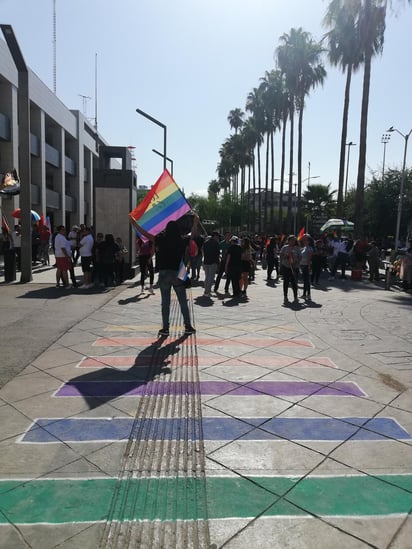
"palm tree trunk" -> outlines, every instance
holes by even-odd
[[[352,72],[352,66],[350,63],[347,67],[347,75],[345,88],[344,105],[342,121],[341,143],[339,171],[338,191],[337,202],[337,217],[339,218],[343,217],[343,199],[344,201],[343,192],[344,186],[345,166],[346,144],[347,137],[348,115],[349,109],[350,91]]]
[[[293,229],[292,216],[292,203],[293,181],[293,168],[294,146],[294,107],[293,105],[294,99],[292,96],[291,100],[290,117],[290,144],[289,167],[289,186],[288,195],[287,218],[287,229],[291,234]]]
[[[265,233],[267,232],[268,218],[268,206],[269,184],[269,162],[270,140],[270,135],[268,131],[266,138],[266,147],[265,170],[265,189],[264,212],[264,225],[263,229]]]
[[[260,145],[258,145],[258,230],[260,234],[262,230],[262,204],[261,185],[261,168],[260,149]]]
[[[303,96],[300,100],[300,104],[298,124],[298,179],[297,206],[297,213],[296,217],[298,221],[300,227],[302,223],[301,206],[302,184],[302,153],[303,123],[303,118],[304,100]]]
[[[283,224],[283,205],[284,183],[285,162],[286,146],[286,140],[287,118],[286,114],[283,119],[282,137],[282,141],[281,164],[280,185],[279,206],[279,230],[282,234],[284,229]]]
[[[270,133],[271,145],[271,182],[270,189],[271,187],[270,198],[270,229],[272,233],[274,229],[274,172],[274,153],[275,155],[274,146],[274,133],[273,129]]]
[[[363,85],[360,132],[359,149],[359,157],[357,183],[355,202],[355,217],[354,221],[355,225],[355,234],[358,238],[364,236],[364,198],[365,176],[366,163],[367,127],[368,116],[371,64],[372,51],[371,47],[365,53],[365,59]]]
[[[256,206],[255,202],[256,190],[256,167],[255,156],[255,152],[253,149],[252,154],[252,179],[253,199],[252,212],[251,227],[254,233],[256,230]]]

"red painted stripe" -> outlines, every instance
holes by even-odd
[[[302,339],[287,339],[265,338],[256,338],[228,339],[197,337],[196,342],[197,346],[207,345],[220,346],[247,345],[260,348],[264,348],[276,346],[281,347],[313,347],[312,341]],[[116,346],[147,346],[155,344],[157,340],[149,337],[112,337],[110,338],[98,338],[94,344],[96,346],[105,346],[109,347]],[[189,338],[179,342],[179,345],[185,345],[192,344],[192,340]],[[170,343],[170,337],[166,342],[166,344]],[[159,348],[161,347],[159,342]]]
[[[249,360],[246,356],[243,360],[232,358],[227,358],[206,356],[194,357],[181,357],[178,365],[185,366],[196,363],[199,367],[220,365],[226,367],[251,365],[277,367],[329,367],[334,368],[338,367],[328,357],[319,357],[308,359],[297,359],[293,357],[263,357],[252,355]],[[147,358],[141,356],[137,357],[133,356],[100,356],[84,357],[78,365],[81,368],[102,368],[108,366],[120,368],[141,367],[147,367],[154,363],[150,354]]]

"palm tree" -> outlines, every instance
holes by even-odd
[[[219,181],[219,180],[214,179],[209,182],[208,187],[208,194],[209,198],[212,198],[217,199],[218,195],[221,190],[221,185]]]
[[[330,191],[331,183],[327,185],[318,184],[308,185],[307,189],[303,194],[305,206],[305,213],[306,213],[312,216],[320,215],[327,216],[328,218],[332,216],[335,209],[335,202],[334,195],[336,190]]]
[[[261,138],[257,142],[257,156],[258,188],[258,195],[259,199],[258,206],[258,232],[260,233],[262,229],[262,222],[261,177],[261,168],[260,149],[262,142],[265,129],[265,121],[264,108],[261,91],[255,87],[247,96],[246,105],[246,110],[251,113],[253,118],[255,127]]]
[[[357,24],[360,41],[360,47],[364,57],[364,69],[360,132],[359,147],[359,157],[354,219],[355,225],[355,231],[358,236],[363,236],[364,193],[365,183],[366,155],[367,126],[368,114],[372,55],[382,52],[383,48],[387,0],[361,0],[360,10],[358,14]]]
[[[343,197],[345,162],[347,133],[350,91],[352,73],[356,71],[363,60],[363,53],[359,47],[359,37],[356,25],[356,17],[358,10],[359,0],[332,0],[329,5],[323,21],[324,26],[332,29],[324,35],[324,39],[328,40],[328,56],[330,63],[334,66],[340,66],[343,72],[346,72],[346,80],[342,123],[340,153],[337,206],[337,217],[342,217],[343,209]]]
[[[289,95],[289,117],[290,121],[289,166],[288,206],[287,207],[287,230],[290,231],[292,226],[292,199],[293,177],[294,143],[294,119],[296,95],[298,91],[298,75],[299,71],[298,52],[299,35],[301,30],[291,29],[290,34],[284,33],[280,38],[281,45],[277,47],[276,52],[277,62],[279,67],[285,78],[285,82]]]
[[[249,198],[248,211],[248,229],[250,232],[251,227],[255,228],[256,210],[256,206],[254,198],[256,194],[256,181],[255,158],[254,151],[258,144],[260,145],[262,141],[262,136],[256,127],[254,118],[251,115],[245,122],[242,131],[245,146],[248,151],[249,159],[248,189],[247,194]],[[253,196],[252,205],[252,216],[250,210],[250,197]],[[252,184],[252,190],[251,187],[251,182]]]
[[[305,103],[305,97],[309,94],[310,90],[320,84],[322,85],[326,76],[326,71],[321,61],[321,56],[324,50],[319,43],[313,40],[309,34],[306,33],[306,39],[302,46],[302,55],[297,100],[297,109],[299,113],[298,126],[298,186],[297,209],[297,217],[300,225],[302,220],[301,215],[302,174],[302,150],[303,128],[303,114]]]
[[[261,80],[259,88],[262,94],[262,98],[265,112],[265,122],[267,137],[266,172],[265,186],[266,192],[266,197],[270,196],[270,223],[271,229],[273,232],[274,220],[274,132],[279,129],[282,116],[284,85],[282,73],[278,70],[266,71],[265,75]],[[270,182],[271,182],[269,194],[269,150],[270,152],[271,170]],[[264,218],[265,228],[267,228],[267,208],[265,208],[265,216]]]
[[[235,134],[237,134],[239,129],[243,126],[243,121],[245,114],[240,108],[235,108],[229,112],[228,118],[227,118],[230,125],[231,129],[235,129]]]

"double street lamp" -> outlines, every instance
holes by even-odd
[[[398,203],[397,221],[396,225],[395,244],[395,253],[398,249],[398,244],[400,231],[400,227],[402,211],[403,198],[404,188],[404,184],[406,172],[406,161],[408,141],[409,137],[412,133],[412,129],[406,134],[404,134],[397,129],[392,126],[386,132],[396,132],[403,137],[405,142],[404,147],[404,151],[402,171],[399,200]]]
[[[154,118],[150,115],[139,109],[136,109],[136,112],[160,127],[163,128],[164,133],[164,137],[163,156],[163,166],[165,170],[166,168],[167,152],[167,129],[166,125]]]
[[[167,157],[166,156],[166,160],[170,162],[171,168],[171,174],[173,177],[173,160],[171,158]],[[163,159],[164,155],[162,153],[155,149],[152,149],[152,153],[153,152],[158,155],[162,157]]]

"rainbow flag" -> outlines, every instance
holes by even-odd
[[[141,229],[154,236],[164,230],[168,222],[174,220],[178,219],[191,210],[191,207],[171,175],[167,170],[165,170],[142,201],[129,215],[130,221],[138,231]]]

